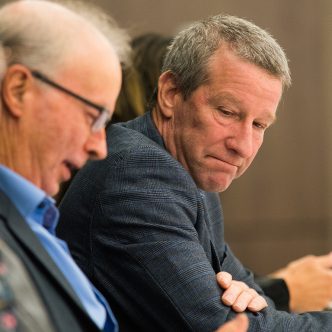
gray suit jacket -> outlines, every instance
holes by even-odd
[[[151,116],[147,114],[127,123],[111,126],[108,132],[109,154],[105,160],[91,163],[78,173],[67,193],[60,208],[62,216],[57,233],[68,242],[77,262],[107,298],[119,322],[121,331],[212,331],[234,315],[234,311],[220,302],[221,291],[216,282],[216,273],[222,270],[230,272],[234,279],[241,280],[261,292],[258,286],[254,283],[252,274],[242,266],[224,241],[223,218],[218,195],[199,190],[186,169],[166,151],[161,138],[152,121]],[[270,307],[257,314],[248,314],[250,319],[250,331],[332,331],[332,313],[315,313],[298,316],[276,311],[270,301]]]
[[[8,263],[12,262],[10,273],[15,274],[16,278],[19,276],[19,280],[11,280],[10,285],[16,297],[16,310],[20,320],[24,320],[21,327],[23,331],[31,331],[35,332],[40,331],[47,332],[51,331],[72,332],[93,332],[101,331],[91,319],[86,312],[77,296],[61,272],[50,257],[26,222],[21,216],[15,207],[4,193],[0,191],[0,234],[1,244],[4,250],[8,245],[8,250],[4,251]],[[15,294],[21,290],[22,294]],[[34,308],[31,306],[39,306],[39,308]],[[35,297],[29,297],[31,293]],[[25,309],[28,305],[29,309]]]

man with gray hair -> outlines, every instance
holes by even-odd
[[[118,331],[118,325],[106,301],[78,267],[70,255],[65,243],[54,235],[58,219],[58,212],[50,196],[57,193],[60,182],[70,179],[72,170],[82,167],[88,159],[103,159],[106,155],[105,125],[112,115],[121,84],[121,55],[125,55],[129,49],[127,35],[114,24],[109,24],[105,14],[91,15],[90,7],[82,16],[76,13],[84,10],[82,4],[72,8],[47,1],[28,0],[9,3],[0,9],[0,69],[1,91],[0,116],[0,255],[1,310],[5,303],[8,308],[5,319],[1,312],[0,331],[77,331]],[[13,296],[3,301],[8,289]]]
[[[262,143],[265,131],[275,121],[277,108],[284,88],[290,86],[290,75],[286,57],[282,49],[268,33],[246,20],[226,15],[218,15],[194,24],[176,36],[169,48],[158,83],[158,89],[152,111],[132,121],[111,126],[108,131],[109,155],[104,161],[89,164],[77,174],[61,205],[62,218],[59,227],[59,234],[68,242],[79,265],[107,297],[118,318],[120,327],[125,331],[212,331],[235,315],[235,311],[244,311],[244,300],[253,299],[248,308],[260,300],[253,289],[262,294],[251,275],[236,258],[224,240],[222,209],[218,193],[226,190],[233,180],[243,174],[252,162]],[[269,306],[257,313],[247,312],[250,322],[249,331],[331,331],[332,314],[324,312],[297,315],[275,310],[272,302],[267,298]],[[216,274],[220,280],[228,274],[219,275],[219,271],[227,271],[237,281],[223,293],[216,281]],[[244,284],[249,289],[236,298],[234,292]]]

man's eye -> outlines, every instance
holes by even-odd
[[[266,125],[258,122],[255,122],[253,123],[254,127],[255,127],[262,130],[264,130],[268,127]]]
[[[228,110],[224,108],[218,108],[218,110],[222,115],[226,117],[230,117],[234,115],[234,114],[233,112]]]
[[[87,117],[89,124],[93,124],[96,120],[98,117],[99,116],[91,112],[86,112],[87,116]]]

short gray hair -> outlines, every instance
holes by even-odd
[[[125,29],[120,28],[115,20],[108,14],[104,11],[97,7],[93,4],[76,0],[50,0],[57,3],[62,4],[69,9],[77,13],[84,18],[93,25],[108,39],[110,43],[113,47],[122,65],[126,67],[131,65],[131,55],[132,57],[130,42],[131,44],[131,39],[128,33]]]
[[[226,15],[217,15],[195,23],[190,26],[178,34],[168,48],[163,64],[162,73],[169,70],[175,74],[178,86],[186,99],[192,92],[209,79],[207,67],[208,62],[211,57],[223,44],[227,44],[234,53],[241,58],[262,68],[275,77],[280,79],[284,87],[290,86],[291,82],[290,71],[288,65],[288,61],[283,50],[273,37],[269,33],[248,21],[237,17]]]
[[[44,15],[37,10],[33,10],[24,15],[18,11],[11,10],[12,2],[0,9],[0,52],[5,54],[6,63],[0,56],[0,80],[2,79],[5,68],[16,63],[20,63],[32,68],[36,68],[42,71],[46,70],[48,72],[56,70],[57,68],[68,54],[65,51],[69,49],[74,38],[79,38],[77,31],[71,32],[69,27],[67,34],[60,30],[55,19]],[[30,2],[34,4],[48,2],[55,6],[61,5],[69,10],[74,15],[83,19],[106,38],[110,42],[122,63],[128,63],[130,56],[129,35],[122,29],[120,29],[112,18],[94,6],[84,4],[78,1],[57,1],[35,0],[24,0],[21,2]]]

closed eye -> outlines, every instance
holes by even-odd
[[[88,120],[89,125],[92,125],[97,119],[99,115],[97,111],[87,110],[85,110],[85,113]]]
[[[219,114],[220,112],[223,116],[227,117],[230,117],[236,115],[235,113],[224,108],[220,107],[218,108]]]
[[[268,126],[265,124],[257,122],[253,122],[254,127],[258,128],[256,129],[266,130]]]

